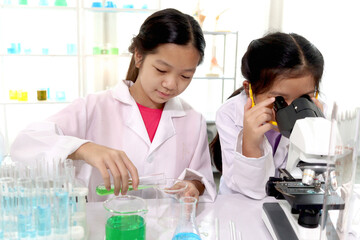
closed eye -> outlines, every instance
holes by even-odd
[[[190,79],[191,77],[186,76],[182,75],[183,78],[186,79]]]
[[[161,73],[166,73],[166,71],[160,69],[155,67],[156,70]]]

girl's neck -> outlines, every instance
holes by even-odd
[[[145,107],[156,109],[162,109],[164,106],[164,104],[161,104],[153,102],[146,94],[142,87],[140,83],[135,82],[129,89],[129,91],[131,95],[137,103]]]

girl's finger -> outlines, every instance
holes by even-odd
[[[261,102],[255,105],[261,107],[265,107],[273,103],[274,103],[275,99],[275,97],[270,97],[272,98],[268,98]]]
[[[116,196],[119,195],[119,194],[121,187],[120,173],[116,164],[115,164],[113,159],[108,159],[107,163],[106,161],[107,166],[109,169],[113,177],[114,185],[114,193]]]
[[[105,165],[103,164],[101,164],[98,166],[97,167],[100,172],[100,173],[102,176],[104,183],[105,186],[108,191],[111,190],[110,177],[110,176]]]
[[[125,152],[121,152],[121,156],[124,164],[127,169],[129,172],[131,176],[132,181],[132,185],[134,189],[134,190],[138,190],[137,189],[139,182],[139,178],[137,169],[133,163],[130,160],[127,156]]]
[[[249,108],[250,110],[252,106],[252,102],[250,98],[248,96],[246,104],[244,106],[244,110],[245,112],[249,110]]]
[[[259,127],[259,131],[263,133],[264,134],[268,131],[275,128],[275,126],[274,126],[270,123],[266,122],[268,123],[266,123]]]
[[[116,164],[120,172],[121,178],[122,189],[121,194],[124,195],[127,193],[128,189],[129,176],[128,169],[127,170],[125,163],[124,165],[124,161],[123,156],[125,155],[119,154],[119,159],[117,159]]]

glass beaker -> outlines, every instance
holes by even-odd
[[[186,189],[188,185],[185,181],[178,179],[170,178],[166,178],[159,181],[156,190],[156,196],[157,200],[156,211],[158,219],[158,223],[163,227],[170,229],[176,227],[180,216],[180,211],[181,207],[179,201],[180,198],[184,196]]]
[[[118,196],[105,201],[103,205],[108,215],[106,224],[105,229],[106,240],[125,239],[132,239],[145,240],[146,236],[146,225],[145,216],[148,211],[146,201],[140,197],[130,196],[124,195],[126,196]]]
[[[180,199],[181,209],[181,213],[179,221],[174,234],[172,240],[180,240],[184,239],[191,240],[201,240],[198,228],[196,224],[195,218],[196,208],[197,199],[193,197],[183,197]]]

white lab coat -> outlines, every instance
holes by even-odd
[[[205,186],[205,193],[200,197],[200,201],[214,201],[216,194],[209,153],[205,119],[202,115],[192,109],[188,104],[178,97],[169,100],[165,105],[153,142],[150,140],[139,110],[128,89],[132,81],[121,81],[114,89],[88,95],[85,99],[78,99],[58,113],[43,122],[35,123],[30,125],[18,135],[11,148],[11,153],[13,160],[28,163],[43,156],[50,158],[60,157],[64,159],[85,143],[89,141],[112,148],[124,151],[137,168],[140,176],[163,172],[169,178],[178,178],[192,180],[200,180]],[[76,177],[84,181],[89,189],[88,201],[102,201],[106,198],[95,195],[95,187],[103,181],[99,171],[83,161],[75,160],[76,170]]]
[[[286,165],[289,142],[289,139],[281,136],[280,141],[275,154],[273,158],[272,148],[265,135],[262,145],[265,154],[259,158],[249,158],[242,155],[241,148],[236,149],[243,144],[238,142],[238,135],[242,133],[243,126],[244,108],[247,98],[245,90],[238,95],[227,100],[218,110],[216,116],[216,126],[219,134],[222,152],[222,175],[219,188],[219,194],[226,194],[241,193],[251,198],[260,199],[266,197],[265,186],[270,176],[276,176],[278,173],[278,168],[284,168]],[[242,138],[240,135],[240,142]]]

